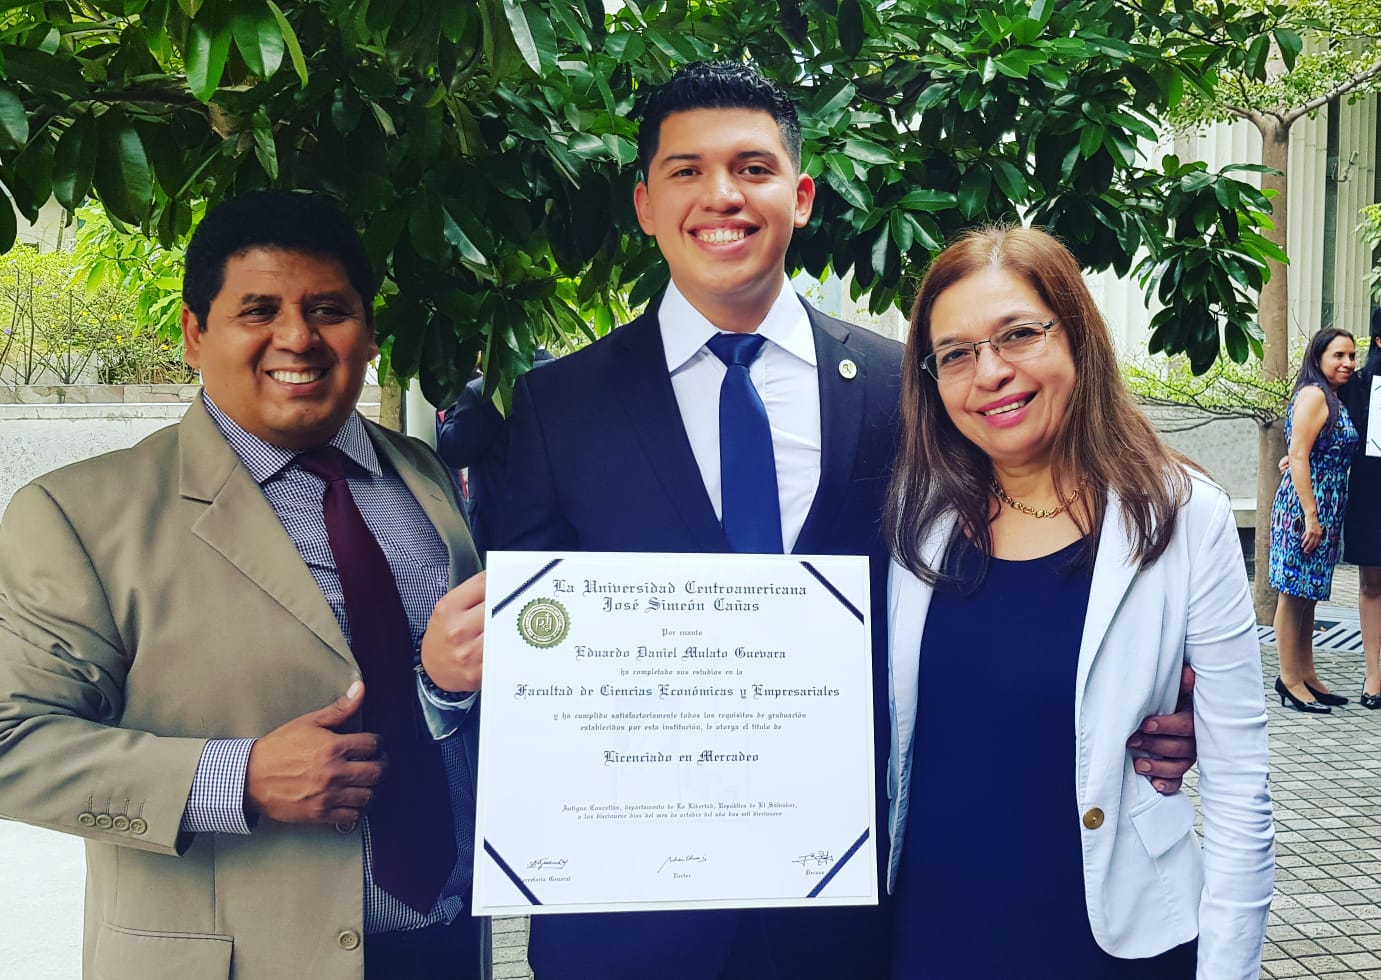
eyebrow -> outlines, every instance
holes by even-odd
[[[1031,312],[1023,312],[1021,313],[1009,313],[998,319],[989,332],[989,336],[994,332],[1012,324],[1023,323],[1045,323],[1041,315]],[[938,337],[932,336],[932,348],[936,349],[957,343],[971,343],[971,341],[965,341],[951,334]]]
[[[749,160],[762,160],[769,161],[775,164],[779,162],[780,156],[771,150],[761,149],[753,149],[739,152],[733,157],[733,162],[740,163]],[[671,154],[663,158],[659,162],[662,167],[677,163],[696,163],[704,160],[704,155],[699,153],[681,153],[679,154]]]
[[[301,305],[305,306],[314,303],[324,301],[333,301],[345,306],[354,307],[359,305],[347,292],[332,290],[309,294],[304,297]],[[262,294],[248,293],[242,295],[239,301],[239,305],[244,306],[259,304],[267,304],[277,306],[284,304],[281,296],[277,294]]]

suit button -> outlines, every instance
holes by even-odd
[[[1102,826],[1105,818],[1103,812],[1100,808],[1094,807],[1086,811],[1083,817],[1083,823],[1086,828],[1090,830],[1095,830]]]
[[[80,826],[88,828],[92,827],[96,824],[95,816],[89,812],[83,812],[78,816],[77,821]]]
[[[113,821],[109,814],[101,814],[95,817],[95,825],[98,829],[105,830],[112,829]]]
[[[339,933],[337,939],[339,946],[343,949],[349,951],[357,949],[360,945],[360,936],[355,930],[344,930]]]
[[[142,835],[148,830],[146,821],[141,818],[135,818],[130,821],[129,831],[136,835]]]
[[[128,831],[130,827],[130,821],[128,817],[123,815],[118,815],[113,818],[112,825],[114,830],[123,833]]]

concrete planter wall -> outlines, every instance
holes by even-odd
[[[15,491],[40,474],[101,453],[128,447],[156,430],[179,420],[200,389],[198,385],[89,385],[55,386],[0,386],[0,513],[4,510]],[[366,386],[359,407],[367,417],[378,419],[378,387]]]

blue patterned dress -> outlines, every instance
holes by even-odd
[[[1289,595],[1312,600],[1327,600],[1330,596],[1333,571],[1339,559],[1342,522],[1347,496],[1348,474],[1353,455],[1359,444],[1359,437],[1345,406],[1339,400],[1335,422],[1320,432],[1311,450],[1309,464],[1312,488],[1324,536],[1319,546],[1309,555],[1304,554],[1302,548],[1304,521],[1301,504],[1288,471],[1283,477],[1271,509],[1271,543],[1269,563],[1269,580],[1272,588]],[[1287,446],[1291,438],[1295,401],[1292,397],[1286,413],[1285,435]]]

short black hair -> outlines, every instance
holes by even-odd
[[[203,331],[211,304],[223,285],[227,260],[257,247],[302,252],[339,261],[349,281],[362,300],[366,315],[372,323],[372,302],[380,284],[358,232],[332,197],[319,193],[295,191],[265,190],[250,192],[225,200],[209,210],[194,232],[186,250],[182,298]]]
[[[800,169],[802,140],[800,124],[795,106],[782,90],[749,65],[724,61],[690,63],[677,71],[670,80],[653,91],[642,108],[638,137],[639,164],[645,179],[658,149],[662,121],[673,113],[698,109],[746,109],[766,112],[775,120],[795,171]]]

